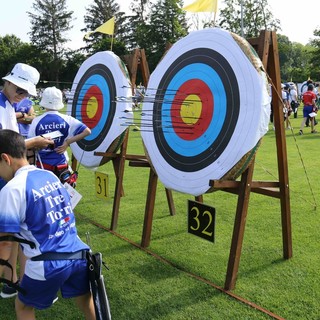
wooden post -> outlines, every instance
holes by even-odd
[[[286,140],[283,119],[283,104],[279,97],[279,93],[281,93],[281,87],[280,68],[276,32],[267,31],[263,30],[259,38],[247,40],[251,43],[258,53],[268,74],[271,79],[273,84],[272,93],[272,98],[274,121],[276,141],[279,184],[280,199],[281,207],[282,236],[283,242],[283,255],[286,260],[292,257],[292,242],[291,219],[290,199],[289,190],[289,180],[287,156]]]
[[[240,183],[236,181],[210,181],[210,185],[217,189],[237,194],[238,198],[234,227],[226,276],[225,285],[225,290],[231,290],[235,288],[241,253],[248,207],[249,202],[250,192],[255,192],[264,195],[279,198],[281,203],[282,238],[283,240],[283,256],[286,260],[292,257],[291,213],[290,208],[289,185],[286,143],[283,121],[283,109],[282,102],[279,98],[277,92],[281,92],[281,83],[277,41],[275,32],[267,31],[262,31],[259,38],[250,39],[248,40],[256,50],[274,86],[272,93],[272,100],[274,115],[274,121],[276,140],[279,181],[274,182],[252,181],[254,162],[254,158],[252,163],[242,175]]]
[[[232,240],[231,245],[226,277],[225,284],[225,289],[230,290],[234,288],[236,281],[238,269],[239,267],[241,254],[244,235],[245,227],[250,195],[252,178],[253,174],[254,162],[245,170],[246,171],[242,174],[238,197],[234,227]]]
[[[114,197],[112,215],[112,217],[110,229],[112,230],[116,230],[118,222],[118,218],[120,205],[120,200],[123,193],[123,182],[124,170],[126,155],[128,140],[129,131],[127,129],[124,140],[121,146],[121,149],[119,157],[117,157],[118,161],[117,167],[113,167],[117,170],[116,175],[116,183]]]

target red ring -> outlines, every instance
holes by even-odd
[[[82,104],[81,109],[82,122],[88,126],[91,127],[95,127],[98,123],[102,116],[103,96],[102,92],[98,86],[91,86],[85,94]]]
[[[214,98],[210,89],[205,82],[199,79],[191,79],[182,84],[174,98],[172,104],[174,106],[171,110],[171,115],[173,127],[178,136],[185,140],[191,140],[198,139],[208,128],[212,119],[214,110]],[[192,135],[188,133],[192,130]]]

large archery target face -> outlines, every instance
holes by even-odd
[[[94,152],[106,152],[111,145],[123,132],[126,128],[125,122],[122,118],[132,118],[131,105],[126,102],[117,103],[117,97],[123,97],[127,98],[131,96],[130,84],[125,72],[124,68],[119,58],[111,52],[106,51],[95,54],[84,62],[81,66],[74,80],[72,88],[73,98],[71,102],[68,106],[68,111],[76,118],[88,126],[91,130],[91,134],[80,141],[71,145],[72,151],[78,161],[85,166],[90,167],[94,167],[99,166],[102,162],[102,157],[94,155]]]
[[[143,113],[142,123],[152,122],[152,130],[142,130],[142,136],[149,157],[160,179],[167,188],[195,195],[204,194],[209,188],[209,181],[220,178],[238,163],[245,154],[254,147],[265,132],[265,124],[261,125],[261,119],[265,119],[266,111],[263,105],[264,80],[252,65],[241,49],[228,32],[218,29],[207,29],[200,31],[194,32],[176,43],[166,54],[150,77],[146,95],[154,103],[148,102],[143,104]]]

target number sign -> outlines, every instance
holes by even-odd
[[[95,172],[95,185],[96,195],[98,198],[105,199],[105,200],[109,199],[109,178],[107,174],[99,172]]]
[[[209,241],[214,242],[215,238],[215,208],[198,202],[189,200],[188,203],[188,233],[190,233]]]

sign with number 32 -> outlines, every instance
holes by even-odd
[[[188,200],[188,233],[196,235],[204,239],[214,242],[215,236],[215,208],[205,205],[199,202]]]

